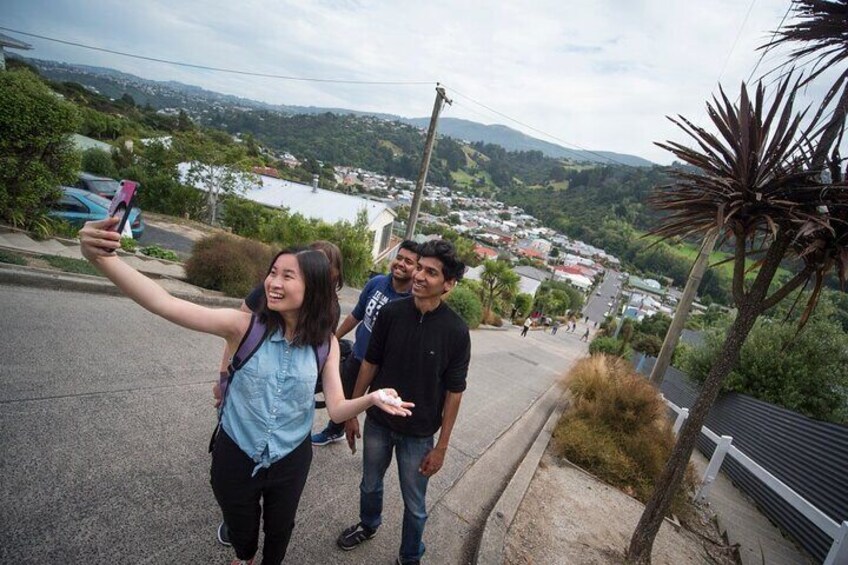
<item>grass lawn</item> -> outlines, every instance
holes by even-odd
[[[710,266],[718,265],[714,267],[722,276],[726,277],[728,281],[732,279],[734,264],[732,260],[732,254],[721,251],[713,251],[710,256],[709,263]],[[670,246],[676,254],[694,263],[699,251],[699,246],[693,243],[684,242]],[[757,262],[748,258],[746,261],[746,280],[753,281],[758,271],[759,270],[750,268]],[[782,267],[779,267],[775,279],[791,275],[790,271]],[[656,238],[646,237],[646,241],[655,242]],[[716,264],[726,261],[720,265]]]
[[[23,266],[27,265],[28,263],[27,259],[23,256],[19,254],[12,252],[0,249],[0,263],[4,263]]]

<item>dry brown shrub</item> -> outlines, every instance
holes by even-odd
[[[578,362],[563,379],[573,398],[573,404],[558,424],[554,434],[553,447],[557,453],[638,499],[646,501],[665,465],[675,441],[666,414],[666,407],[658,393],[649,382],[637,374],[630,363],[614,356],[594,355]],[[690,468],[684,493],[679,494],[674,508],[678,513],[685,505],[686,497],[694,484],[694,473]]]
[[[203,239],[196,243],[192,255],[185,264],[186,273],[188,282],[202,287],[221,291],[229,296],[244,297],[258,284],[264,279],[273,254],[272,249],[263,243],[227,234],[217,234]]]

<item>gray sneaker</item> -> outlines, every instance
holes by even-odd
[[[372,539],[378,531],[365,525],[361,522],[344,530],[337,540],[337,545],[343,550],[348,551],[354,549],[367,540]]]

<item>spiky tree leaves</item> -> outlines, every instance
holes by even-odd
[[[678,169],[674,172],[675,184],[658,188],[651,198],[652,204],[668,216],[652,233],[662,239],[719,230],[734,243],[733,299],[738,313],[727,334],[719,360],[713,365],[678,437],[674,450],[635,530],[626,556],[630,563],[649,563],[654,539],[678,489],[702,425],[726,378],[737,362],[742,345],[759,315],[814,277],[820,287],[820,278],[834,263],[838,245],[833,238],[845,228],[829,210],[843,210],[845,188],[821,183],[820,170],[810,170],[810,139],[816,123],[803,127],[804,113],[794,113],[793,105],[798,86],[789,76],[780,83],[769,103],[761,84],[751,99],[743,83],[738,105],[731,103],[723,91],[706,106],[716,134],[681,117],[673,121],[696,143],[695,149],[671,141],[661,145],[693,169]],[[781,260],[795,252],[804,260],[804,268],[793,278],[768,295]],[[753,252],[759,256],[756,276],[750,285],[745,284],[746,260]]]

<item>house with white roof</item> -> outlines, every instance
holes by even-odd
[[[247,189],[241,196],[247,199],[272,208],[286,208],[291,214],[299,214],[310,219],[315,219],[331,224],[341,221],[355,223],[360,212],[365,211],[368,230],[373,233],[371,256],[375,262],[382,260],[389,251],[393,224],[396,214],[386,203],[318,188],[316,179],[312,186],[267,176],[259,176],[260,182]],[[189,163],[181,163],[178,168],[184,180],[189,167]],[[204,190],[204,186],[196,186],[199,190]]]

